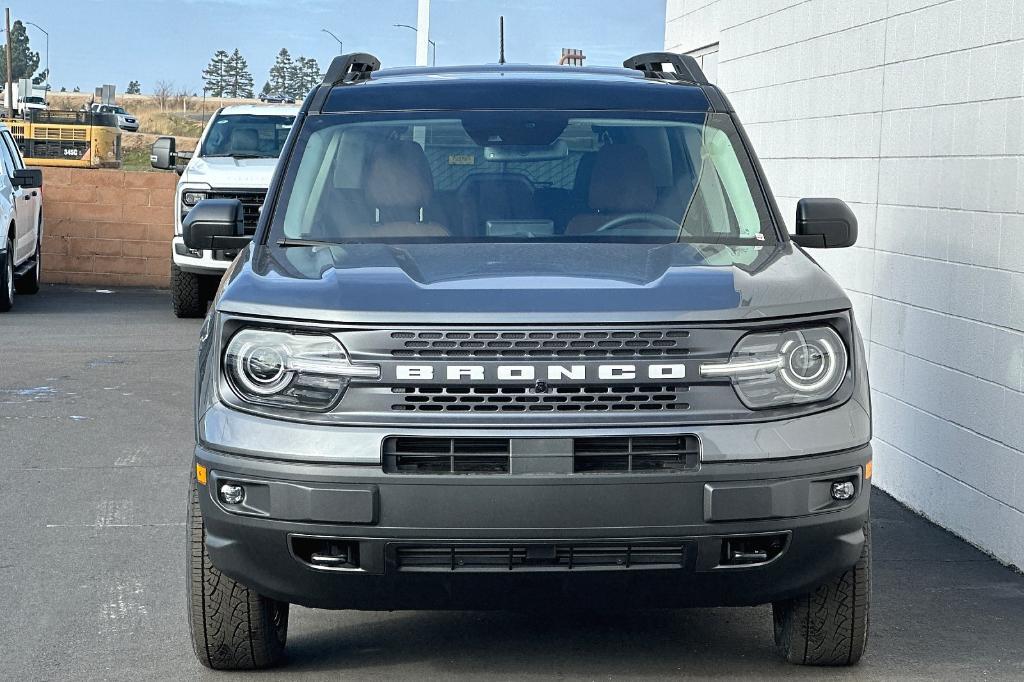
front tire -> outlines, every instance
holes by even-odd
[[[249,670],[275,667],[283,662],[287,635],[289,605],[263,596],[223,574],[212,564],[207,553],[205,541],[206,533],[200,509],[198,486],[193,476],[190,493],[188,527],[188,596],[190,632],[195,655],[204,667],[222,670]]]
[[[176,316],[180,318],[200,318],[205,317],[208,304],[212,298],[211,287],[208,281],[213,278],[185,271],[172,263],[171,268],[171,290],[173,309]]]
[[[781,654],[791,663],[802,665],[833,666],[846,666],[856,664],[865,650],[868,638],[871,583],[871,534],[870,520],[864,526],[864,543],[861,555],[855,566],[839,576],[821,584],[810,594],[773,604],[775,642]]]

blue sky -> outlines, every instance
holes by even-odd
[[[319,29],[328,28],[344,40],[345,52],[366,51],[377,55],[385,66],[409,65],[415,62],[415,33],[391,26],[396,23],[416,24],[417,0],[8,0],[13,18],[36,22],[50,33],[50,63],[54,88],[80,86],[84,92],[104,83],[115,83],[120,94],[131,79],[138,79],[147,93],[159,79],[197,91],[202,89],[201,72],[215,50],[239,48],[248,61],[259,89],[278,50],[286,46],[293,56],[317,57],[324,69],[337,51],[337,43]],[[430,37],[437,43],[438,65],[497,62],[498,15],[505,14],[507,61],[512,62],[555,63],[562,47],[583,48],[591,65],[620,64],[623,57],[663,47],[665,0],[432,0]],[[44,35],[29,26],[32,48],[44,54]]]

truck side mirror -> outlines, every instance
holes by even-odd
[[[43,184],[42,170],[38,169],[16,169],[11,180],[13,185],[26,189],[42,188]]]
[[[153,144],[150,157],[152,167],[165,170],[170,170],[175,169],[176,165],[175,161],[176,147],[176,143],[175,138],[164,136],[157,139]]]
[[[841,248],[855,245],[858,234],[858,225],[856,216],[846,203],[836,198],[804,198],[797,203],[796,234],[792,236],[793,241],[801,246],[811,248]]]
[[[242,203],[236,199],[207,199],[199,202],[191,209],[184,219],[182,225],[183,239],[187,248],[199,250],[220,249],[230,250],[244,248],[252,238],[244,234],[244,213]]]

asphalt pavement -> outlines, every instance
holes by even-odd
[[[14,311],[0,316],[0,679],[165,680],[237,677],[203,670],[192,656],[185,617],[185,507],[193,433],[191,413],[194,356],[199,322],[174,319],[167,292],[48,286],[35,297],[17,297]],[[292,609],[288,666],[268,676],[295,679],[488,679],[563,678],[596,679],[692,677],[708,678],[907,679],[1024,679],[1024,578],[875,491],[873,500],[875,554],[871,641],[861,666],[840,670],[795,669],[779,661],[772,648],[770,607],[587,613],[423,612],[366,613]]]

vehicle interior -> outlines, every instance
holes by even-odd
[[[455,119],[361,122],[325,126],[307,136],[296,171],[292,172],[283,221],[284,238],[341,241],[413,240],[464,242],[496,240],[589,241],[607,239],[651,241],[697,241],[748,246],[777,238],[742,146],[729,119],[704,114],[684,120],[573,118],[567,116],[478,112]]]
[[[232,114],[218,116],[211,124],[210,129],[203,143],[201,156],[226,156],[240,158],[274,158],[278,157],[294,120],[294,116],[287,115],[281,116]]]

